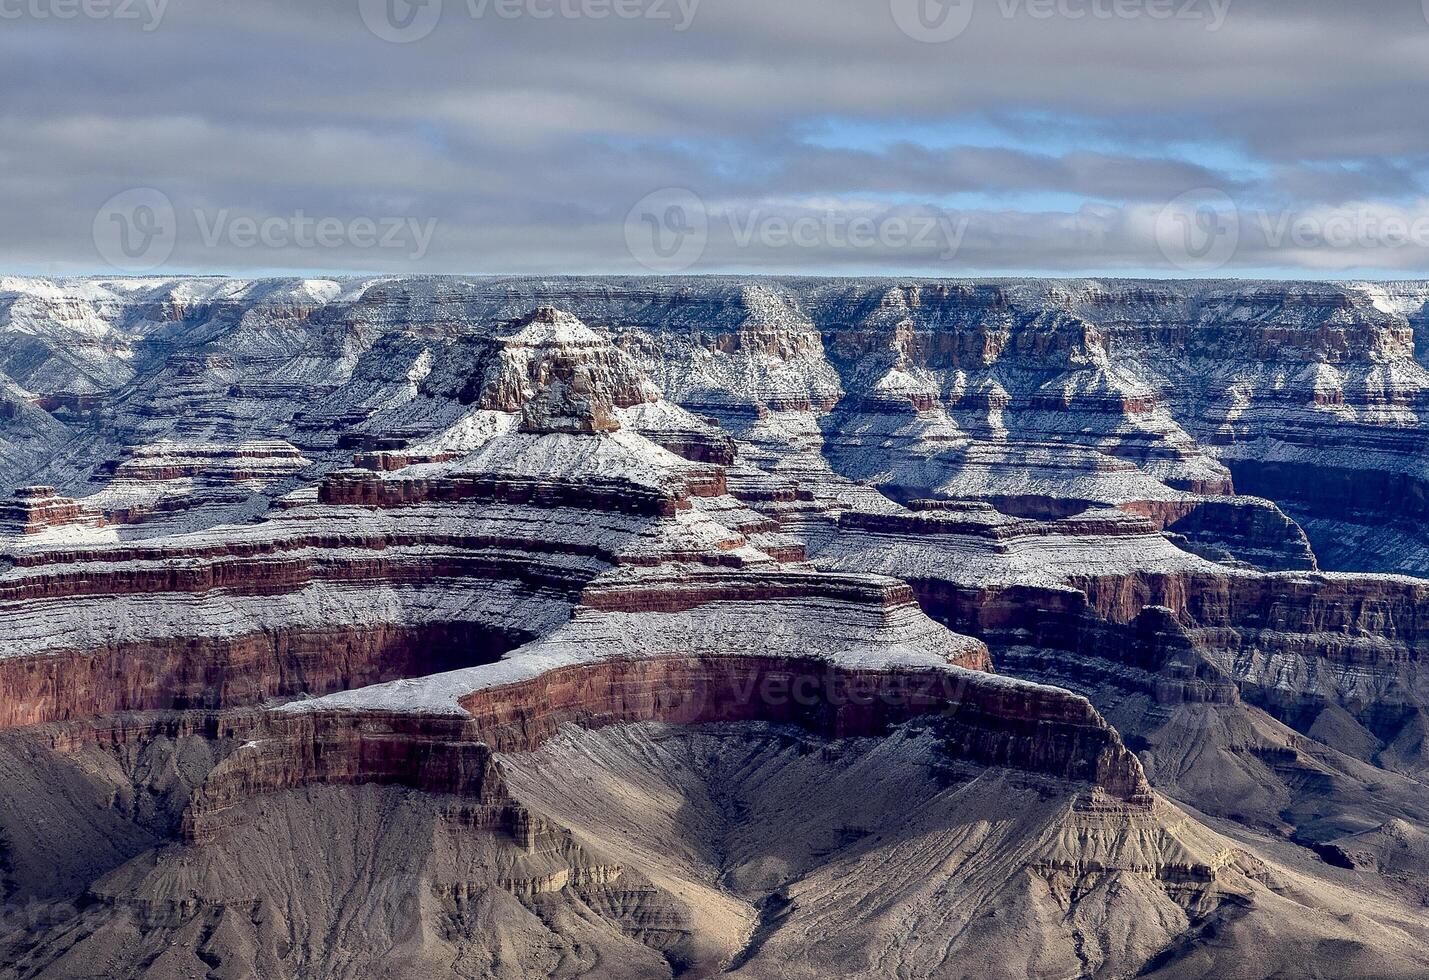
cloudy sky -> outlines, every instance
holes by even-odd
[[[985,275],[1253,275],[1334,278],[1429,276],[1429,0],[470,0],[0,0],[0,273],[63,274],[124,272],[759,273]]]

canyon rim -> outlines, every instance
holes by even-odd
[[[0,553],[0,964],[5,977],[265,977],[1422,976],[1429,972],[1429,675],[1429,475],[1428,284],[760,278],[385,278],[0,278]]]

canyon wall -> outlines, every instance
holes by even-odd
[[[131,863],[91,890],[93,916],[126,916],[125,889],[167,896],[188,872],[139,844],[213,857],[248,836],[271,808],[299,814],[312,798],[439,800],[446,818],[491,836],[520,902],[548,890],[587,903],[627,865],[582,855],[569,831],[515,793],[507,775],[589,733],[604,753],[647,730],[815,741],[831,753],[917,743],[916,766],[966,790],[970,825],[995,824],[1032,859],[1004,872],[1055,895],[1090,895],[1112,877],[1136,893],[1139,913],[1181,923],[1148,946],[1160,950],[1292,889],[1158,797],[1164,791],[1315,863],[1403,864],[1410,879],[1377,882],[1396,898],[1429,871],[1413,854],[1429,816],[1419,799],[1429,764],[1429,541],[1423,528],[1428,397],[1423,284],[851,281],[714,279],[3,280],[0,304],[0,730],[57,769],[113,782],[105,814],[134,798]],[[1024,794],[1046,823],[1016,829],[975,814]],[[558,789],[526,773],[516,782],[557,810]],[[191,925],[194,909],[159,897],[154,915]],[[202,884],[212,909],[243,906],[213,880]],[[42,832],[0,813],[0,840]],[[644,884],[598,901],[645,903]],[[133,788],[172,765],[161,794]]]

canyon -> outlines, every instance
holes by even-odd
[[[0,977],[500,977],[1423,976],[1429,973],[1429,479],[1429,284],[680,278],[0,279],[0,853]]]

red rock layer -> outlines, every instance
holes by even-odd
[[[500,804],[506,797],[492,753],[532,751],[568,722],[590,727],[651,721],[679,724],[730,721],[795,723],[832,738],[880,735],[891,725],[926,716],[938,728],[950,756],[981,765],[1009,767],[1092,784],[1122,802],[1148,806],[1153,799],[1139,763],[1086,700],[1058,689],[1011,682],[974,673],[933,670],[852,670],[818,660],[732,657],[663,657],[637,660],[613,659],[554,669],[528,681],[475,691],[460,700],[470,717],[351,711],[285,711],[270,715],[265,730],[218,768],[194,799],[184,821],[189,839],[206,841],[221,831],[226,810],[254,796],[319,783],[388,783],[473,797],[485,804]]]
[[[0,729],[85,719],[116,712],[173,709],[210,709],[257,704],[269,698],[328,693],[395,679],[492,662],[530,637],[509,636],[468,624],[452,623],[418,628],[381,625],[316,631],[295,629],[233,637],[151,641],[96,650],[0,660]]]
[[[59,496],[51,486],[32,486],[18,489],[13,499],[0,504],[0,528],[25,534],[37,534],[49,528],[79,524],[99,526],[105,522],[102,517],[85,513],[81,505],[71,498]]]
[[[617,480],[591,480],[579,487],[535,478],[483,475],[446,476],[429,480],[417,478],[385,480],[371,471],[343,471],[330,476],[320,487],[319,500],[329,504],[392,508],[420,502],[476,500],[542,507],[565,506],[658,516],[672,516],[684,503],[677,495]],[[690,496],[717,496],[726,492],[723,470],[712,467],[706,472],[693,474],[687,483]]]
[[[582,606],[607,611],[670,613],[685,611],[713,602],[746,601],[774,602],[779,600],[813,598],[848,604],[852,607],[875,610],[886,619],[904,607],[917,607],[917,599],[912,589],[894,580],[798,570],[781,570],[746,576],[721,575],[715,570],[691,570],[682,573],[678,580],[632,582],[628,586],[606,581],[590,586],[582,593]]]
[[[581,583],[570,581],[559,568],[475,550],[487,545],[497,549],[505,542],[457,535],[352,536],[336,540],[316,535],[248,546],[244,544],[159,553],[136,549],[114,549],[103,552],[71,552],[72,559],[114,563],[112,567],[101,568],[61,564],[52,569],[45,565],[60,558],[58,551],[43,554],[47,564],[33,563],[34,572],[0,586],[0,602],[158,593],[202,594],[218,589],[237,595],[273,595],[294,591],[314,581],[382,583],[422,582],[438,576],[473,579],[515,579],[574,593]],[[414,556],[386,552],[404,545],[472,550]],[[344,549],[370,549],[368,554],[333,556],[312,553],[309,549]],[[598,549],[569,546],[562,553],[603,557]],[[204,558],[204,562],[161,564],[148,558]],[[541,542],[510,542],[539,554]]]
[[[1153,690],[1162,701],[1230,700],[1238,689],[1261,705],[1287,710],[1334,701],[1356,713],[1368,710],[1391,712],[1421,703],[1417,691],[1422,664],[1429,659],[1429,583],[1412,579],[1363,576],[1144,573],[1069,580],[1072,589],[1028,586],[977,588],[934,579],[912,582],[926,611],[954,630],[988,640],[996,649],[1007,644],[1040,650],[1038,676],[1088,683],[1114,678]],[[1034,665],[995,653],[1003,670],[1023,671]],[[1299,681],[1291,688],[1278,681],[1282,670],[1291,669]],[[1122,668],[1137,672],[1135,681]]]

